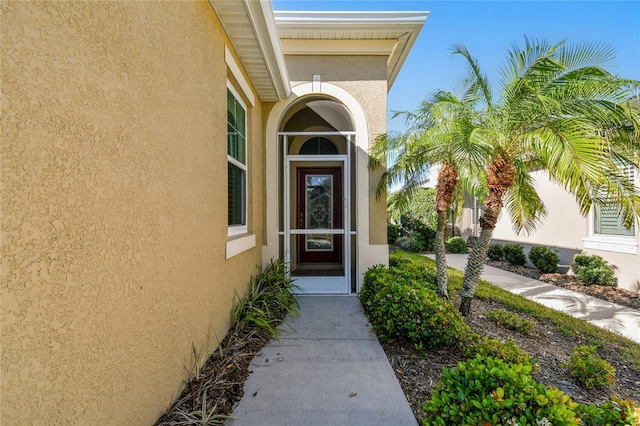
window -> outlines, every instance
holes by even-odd
[[[596,206],[594,209],[594,234],[599,235],[626,236],[635,236],[635,231],[634,226],[627,228],[623,225],[622,221],[617,212],[615,207],[608,208],[604,208]],[[634,178],[634,169],[629,165],[624,171],[629,180],[633,182]]]
[[[228,134],[228,217],[229,235],[233,235],[247,232],[247,159],[246,128],[246,108],[230,85],[227,90]]]

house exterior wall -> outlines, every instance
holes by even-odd
[[[362,108],[366,116],[369,133],[369,146],[376,136],[386,132],[387,96],[387,58],[383,56],[333,56],[285,55],[287,67],[292,87],[305,83],[312,82],[314,75],[321,75],[321,83],[331,83],[347,91],[355,98]],[[369,198],[369,245],[386,245],[386,199],[376,200],[374,195],[376,187],[382,172],[368,172],[368,188],[358,188],[359,191],[366,190],[371,194]],[[366,171],[368,152],[358,152],[358,170]]]
[[[613,265],[619,287],[634,291],[640,291],[640,256],[637,251],[640,240],[640,233],[636,227],[635,237],[627,237],[626,241],[635,242],[636,254],[631,254],[614,251],[613,244],[598,244],[602,249],[589,248],[589,241],[594,239],[592,232],[592,214],[585,217],[580,214],[577,203],[574,198],[559,185],[549,180],[545,171],[538,171],[533,173],[537,190],[548,210],[548,214],[537,227],[536,231],[529,235],[515,235],[507,212],[503,211],[493,234],[493,240],[498,243],[517,242],[524,244],[527,252],[532,245],[540,245],[552,248],[560,255],[560,264],[571,265],[573,257],[576,253],[582,253],[599,255]],[[595,240],[610,241],[612,239],[599,237]]]
[[[227,224],[227,154],[225,45],[232,48],[208,2],[2,2],[2,22],[2,283],[1,424],[152,424],[181,389],[192,365],[191,344],[201,353],[209,352],[215,343],[210,327],[223,337],[228,328],[235,291],[244,294],[249,279],[261,262],[260,245],[226,260]],[[263,231],[263,194],[264,158],[261,104],[249,111],[249,229],[261,242]]]

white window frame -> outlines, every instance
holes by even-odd
[[[602,234],[596,233],[595,228],[595,207],[592,207],[588,218],[589,230],[589,237],[583,239],[585,249],[597,250],[622,253],[631,254],[638,254],[638,227],[634,225],[634,235],[624,235]],[[640,184],[638,181],[639,177],[635,176],[635,171],[631,169],[630,176],[636,186]]]
[[[227,162],[237,167],[243,171],[245,175],[244,202],[243,204],[245,223],[244,225],[234,225],[228,226],[228,237],[230,237],[248,233],[248,205],[249,199],[248,195],[249,177],[249,157],[247,147],[248,131],[247,133],[248,110],[246,105],[237,91],[229,81],[227,81],[227,87],[234,97],[236,101],[243,107],[245,114],[245,127],[244,131],[245,137],[245,144],[244,148],[246,163],[248,164],[243,164],[231,156],[227,152]]]

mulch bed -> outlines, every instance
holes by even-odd
[[[573,347],[590,343],[587,339],[580,337],[570,337],[558,330],[556,326],[547,322],[536,322],[533,333],[525,335],[498,326],[486,318],[487,311],[502,308],[510,310],[495,301],[474,299],[472,305],[472,315],[467,319],[472,331],[502,340],[513,339],[520,348],[530,353],[538,362],[539,368],[534,377],[538,382],[561,389],[576,402],[589,403],[601,403],[607,401],[611,393],[640,403],[640,371],[629,368],[627,364],[615,350],[606,348],[600,349],[599,354],[616,368],[616,381],[611,388],[597,390],[586,390],[580,387],[564,366],[568,361]],[[190,379],[180,396],[155,424],[165,426],[191,423],[201,418],[206,395],[206,416],[212,416],[221,425],[244,394],[243,385],[250,372],[250,360],[269,342],[271,335],[256,329],[239,330],[235,329],[230,331],[220,345],[220,350],[214,352],[199,373],[198,379]],[[423,353],[417,351],[408,343],[398,341],[381,343],[418,422],[422,421],[423,412],[422,405],[430,399],[430,393],[440,377],[443,367],[452,368],[465,359],[459,350],[449,348]],[[489,265],[607,300],[636,309],[640,309],[640,299],[637,294],[613,287],[599,286],[584,286],[574,277],[564,274],[543,274],[532,268],[514,266],[504,262],[488,261]],[[453,300],[456,307],[459,300]],[[527,316],[518,313],[523,319]]]
[[[528,352],[539,364],[538,372],[534,374],[535,380],[547,386],[553,386],[567,393],[574,402],[587,403],[600,403],[608,401],[610,393],[640,403],[640,372],[630,368],[617,351],[605,348],[597,352],[617,369],[616,380],[612,388],[588,390],[581,388],[564,365],[568,362],[574,346],[590,344],[590,340],[580,337],[570,337],[558,330],[556,326],[549,322],[536,322],[533,332],[528,335],[523,335],[515,331],[502,328],[486,318],[486,312],[496,309],[508,309],[496,301],[474,299],[472,303],[472,314],[467,320],[473,332],[502,340],[513,339],[520,348]],[[381,342],[389,360],[418,422],[422,421],[423,414],[422,405],[430,399],[430,393],[440,377],[443,367],[452,368],[465,359],[459,350],[450,348],[422,353],[415,350],[410,344],[403,342]],[[455,307],[459,305],[459,301],[454,300]],[[527,318],[527,315],[517,314],[522,318]]]
[[[573,275],[556,273],[543,273],[534,268],[524,266],[512,265],[505,261],[497,261],[487,260],[486,264],[490,266],[505,270],[537,280],[574,291],[592,296],[634,309],[640,310],[640,294],[632,291],[611,286],[591,285],[585,285]]]

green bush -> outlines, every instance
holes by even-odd
[[[616,369],[598,355],[596,351],[596,346],[583,345],[574,347],[573,352],[570,358],[568,366],[572,374],[584,388],[588,389],[605,387],[613,384],[615,380],[615,375]]]
[[[392,244],[396,242],[396,241],[400,236],[400,226],[392,223],[387,223],[387,242],[388,244]]]
[[[579,421],[574,410],[576,404],[563,392],[552,387],[546,388],[531,377],[532,365],[512,364],[493,357],[484,357],[479,354],[473,358],[461,363],[454,369],[445,368],[438,383],[431,394],[431,400],[423,405],[426,414],[423,421],[423,425],[506,425],[510,424],[527,425],[578,425]]]
[[[413,240],[414,250],[411,251],[417,251],[432,250],[435,240],[435,229],[433,229],[421,221],[410,216],[405,215],[400,218],[402,227],[408,232]]]
[[[487,312],[486,316],[489,320],[494,322],[498,325],[513,330],[518,331],[519,333],[527,335],[534,329],[534,323],[529,320],[521,318],[515,314],[504,309],[497,309]]]
[[[593,404],[589,405],[583,404],[579,404],[576,410],[578,415],[581,419],[583,425],[588,426],[611,425],[611,426],[626,425],[630,425],[635,426],[640,425],[640,408],[637,408],[635,402],[628,400],[622,400],[615,395],[611,395],[610,400],[599,405]]]
[[[418,349],[430,349],[454,345],[459,342],[463,335],[469,332],[469,327],[459,313],[449,302],[439,298],[434,291],[423,287],[413,287],[404,284],[390,283],[379,291],[374,298],[372,305],[374,309],[370,316],[370,320],[374,328],[381,338],[390,340],[401,339],[408,340]]]
[[[491,357],[503,360],[508,363],[514,364],[531,365],[534,373],[538,366],[536,361],[526,352],[521,350],[517,345],[515,341],[510,338],[503,342],[497,339],[491,339],[485,336],[473,333],[461,350],[466,359],[475,358],[477,354],[484,358]]]
[[[418,286],[437,291],[437,286],[436,281],[437,273],[435,269],[427,267],[424,263],[410,260],[406,262],[391,261],[394,256],[390,256],[390,264],[389,270],[393,277],[394,281],[400,284],[405,284],[414,287]]]
[[[366,314],[370,314],[373,310],[372,305],[376,294],[393,279],[389,270],[383,265],[374,265],[365,272],[363,279],[363,284],[358,295],[360,301]]]
[[[514,243],[509,244],[505,244],[503,247],[504,257],[510,264],[515,265],[524,265],[526,262],[526,257],[524,252],[524,248],[522,244]]]
[[[487,255],[489,259],[496,261],[499,261],[503,259],[504,254],[503,250],[503,246],[500,244],[491,244],[489,247]]]
[[[396,244],[404,251],[417,252],[424,250],[423,246],[416,242],[415,238],[403,236],[396,240]]]
[[[459,236],[454,236],[456,237],[451,237],[446,240],[445,245],[447,251],[451,253],[456,253],[460,254],[467,253],[467,246],[465,241]]]
[[[616,286],[616,279],[612,269],[602,257],[595,255],[587,255],[579,254],[574,256],[572,268],[577,278],[585,285],[593,285],[591,284]]]
[[[270,262],[256,277],[252,277],[249,286],[249,290],[245,298],[242,298],[236,293],[239,302],[232,314],[232,325],[239,329],[243,329],[250,325],[256,326],[266,330],[277,338],[277,325],[281,323],[287,315],[297,316],[299,306],[294,291],[298,288],[288,276],[288,266],[284,261],[277,259]]]
[[[559,256],[554,252],[550,248],[542,246],[537,246],[531,248],[528,255],[529,259],[534,266],[540,271],[544,273],[556,273],[558,270]]]
[[[417,349],[435,348],[457,344],[470,331],[469,327],[451,303],[438,297],[435,291],[435,272],[421,263],[394,256],[390,256],[390,270],[379,264],[365,272],[363,285],[359,293],[359,297],[372,325],[381,338],[390,340],[401,339],[411,342]]]

